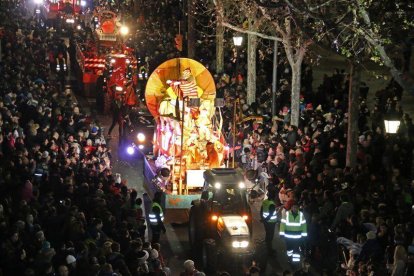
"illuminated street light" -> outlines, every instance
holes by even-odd
[[[240,35],[236,35],[234,36],[233,37],[233,41],[234,45],[238,47],[242,45],[243,39],[244,38]]]
[[[385,114],[384,118],[385,132],[389,134],[393,134],[397,133],[398,130],[401,122],[399,116],[394,112],[395,113],[391,113]]]
[[[124,36],[128,35],[129,31],[129,28],[127,26],[123,25],[123,27],[122,25],[120,29],[120,33],[123,37]]]

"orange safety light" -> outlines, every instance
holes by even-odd
[[[217,221],[218,220],[218,216],[216,215],[212,215],[211,218],[212,221]]]

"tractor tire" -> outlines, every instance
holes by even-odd
[[[214,239],[206,239],[203,241],[202,252],[202,262],[204,271],[205,271],[212,274],[213,275],[216,271],[218,266],[217,249],[216,243]]]
[[[111,106],[112,102],[111,96],[106,92],[102,92],[104,93],[103,98],[103,112],[104,114],[108,114],[111,110]]]
[[[188,230],[190,247],[194,253],[198,251],[198,249],[202,246],[203,234],[203,230],[201,220],[201,211],[199,207],[197,206],[192,206],[190,210],[189,217],[189,226]]]

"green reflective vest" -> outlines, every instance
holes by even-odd
[[[157,202],[153,202],[152,204],[151,211],[149,214],[149,221],[151,225],[158,225],[158,221],[156,215],[153,211],[154,206],[155,207],[158,207],[160,210],[160,217],[161,221],[164,221],[163,209],[162,208]]]
[[[305,218],[302,212],[298,210],[298,214],[294,217],[291,211],[287,211],[286,214],[285,219],[284,217],[281,221],[280,228],[280,236],[284,236],[285,238],[292,239],[299,239],[303,237],[307,237],[307,226]]]
[[[269,216],[269,209],[271,205],[275,206],[275,204],[273,200],[265,199],[262,204],[262,218],[265,219]],[[271,215],[271,216],[267,222],[271,223],[275,223],[277,218],[276,211],[275,209],[274,211]]]

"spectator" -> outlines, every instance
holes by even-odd
[[[366,234],[367,240],[363,245],[361,249],[361,251],[357,259],[357,261],[363,261],[365,262],[370,260],[374,261],[378,261],[382,259],[383,255],[382,249],[378,242],[376,237],[376,233],[372,231],[371,231]]]
[[[195,267],[194,261],[190,260],[186,260],[184,263],[184,271],[180,273],[180,276],[196,276],[196,275],[200,276],[202,275]]]
[[[392,265],[392,269],[391,274],[393,276],[405,275],[406,270],[407,266],[407,254],[406,250],[403,246],[399,245],[398,244],[395,248],[394,253],[394,261]]]
[[[167,267],[167,263],[161,251],[161,245],[159,243],[155,243],[154,245],[153,243],[153,247],[158,253],[158,258],[160,262],[161,268],[166,275],[167,276],[171,275],[171,271],[169,267]]]
[[[344,194],[340,195],[340,199],[341,205],[337,208],[335,218],[332,223],[331,228],[331,229],[335,229],[339,224],[343,222],[354,213],[354,209],[353,205],[350,201],[349,203],[348,195]]]

